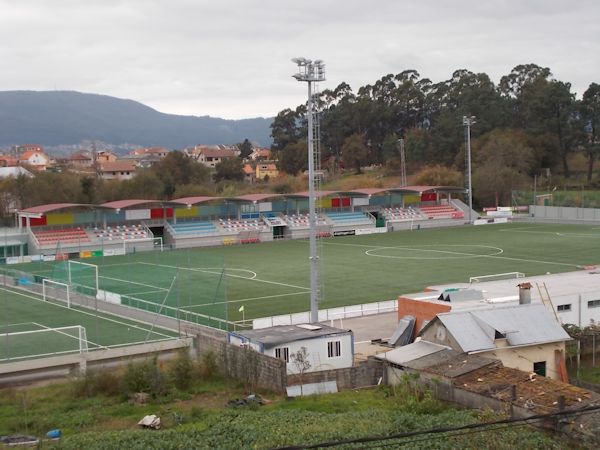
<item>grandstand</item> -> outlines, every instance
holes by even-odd
[[[115,201],[97,205],[75,204],[69,203],[41,205],[18,212],[23,252],[22,257],[31,254],[66,258],[121,254],[128,251],[152,250],[158,241],[172,248],[184,248],[270,241],[277,239],[303,239],[308,237],[309,224],[308,211],[308,192],[289,194],[252,194],[231,198],[202,196],[188,197],[166,201],[135,199]],[[320,213],[317,218],[318,235],[327,236],[392,231],[414,226],[421,227],[459,225],[464,224],[464,212],[454,205],[451,195],[464,192],[463,188],[438,186],[411,186],[398,188],[378,189],[371,188],[348,191],[321,191],[317,193]]]

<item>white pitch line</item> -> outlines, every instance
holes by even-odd
[[[94,346],[102,348],[107,349],[107,347],[96,343],[85,338],[85,342]],[[30,322],[38,326],[42,329],[53,330],[53,328],[34,322]],[[66,336],[73,339],[79,340],[79,338],[74,336],[72,336],[67,333],[57,330],[58,333]]]
[[[497,253],[489,254],[476,254],[446,250],[441,250],[411,247],[402,246],[396,247],[377,247],[364,252],[368,256],[384,258],[397,259],[429,260],[440,259],[433,257],[409,256],[380,255],[369,253],[377,250],[394,249],[413,250],[425,252],[443,253],[453,255],[459,255],[443,258],[441,259],[460,259],[473,258],[485,256],[495,256],[503,253],[503,249],[498,247],[479,245],[457,245],[455,246],[464,247],[479,247],[497,250]]]
[[[137,292],[124,294],[124,295],[131,296],[135,296],[148,294],[155,293],[164,293],[165,289],[161,288],[160,288],[161,290],[146,291],[142,292]]]
[[[223,304],[238,303],[248,301],[267,299],[298,295],[306,295],[310,293],[307,291],[303,291],[301,292],[289,293],[283,294],[279,294],[266,296],[249,298],[235,300],[231,300],[222,302],[218,302],[203,304],[184,306],[181,307],[181,309],[185,309],[199,307],[203,307],[210,306],[218,304]]]
[[[231,274],[220,272],[214,272],[206,270],[200,269],[180,267],[168,265],[151,263],[143,262],[138,263],[148,265],[159,267],[163,267],[184,270],[194,271],[208,273],[218,275],[224,275],[229,277],[236,278],[268,284],[278,285],[288,287],[310,291],[310,288],[284,283],[265,280],[254,278],[243,277],[238,275]]]
[[[105,313],[101,316],[79,309],[75,310],[78,313],[87,315],[111,322],[112,322],[132,328],[136,328],[146,332],[148,331],[148,329],[129,323],[119,321],[111,318],[105,317]],[[39,298],[17,291],[0,287],[0,290],[18,295],[38,301],[50,305],[57,307],[66,309],[73,310],[72,308],[54,303],[45,301],[43,299]],[[155,331],[151,331],[154,333],[166,337],[173,338],[173,336],[169,336]]]
[[[134,284],[154,289],[162,291],[168,291],[169,289],[138,282],[127,280],[120,279],[102,275],[98,277],[101,278],[130,284]]]
[[[530,262],[542,264],[557,265],[565,266],[570,267],[575,267],[578,265],[574,263],[566,263],[546,261],[519,258],[513,257],[494,255],[478,255],[478,257],[487,258],[491,258],[504,259],[525,262]],[[328,243],[326,245],[343,245],[359,247],[368,247],[372,249],[387,249],[408,248],[406,247],[379,247],[370,245],[354,244]],[[419,250],[416,247],[411,249]],[[374,255],[367,255],[374,257]],[[419,249],[422,250],[426,250],[424,249]]]

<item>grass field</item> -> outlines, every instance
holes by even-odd
[[[321,308],[395,299],[399,294],[420,291],[428,285],[467,281],[472,276],[518,271],[530,275],[576,270],[578,266],[600,263],[600,226],[516,224],[436,229],[358,236],[337,237],[322,240],[322,277],[324,284]],[[99,283],[101,288],[151,303],[161,303],[199,313],[239,320],[243,317],[239,309],[243,305],[246,319],[309,310],[308,242],[302,239],[259,244],[133,254],[85,261],[99,265]],[[19,268],[47,276],[54,271],[51,263],[32,263]]]
[[[79,335],[71,330],[18,334],[22,332],[79,325],[85,327],[87,339],[87,346],[89,350],[141,342],[172,338],[175,334],[158,329],[150,331],[151,326],[111,316],[77,308],[72,308],[42,300],[39,295],[18,291],[0,286],[0,361],[4,362],[39,355],[75,352],[79,350]]]

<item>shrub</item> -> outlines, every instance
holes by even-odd
[[[217,374],[218,370],[218,367],[216,358],[216,354],[211,350],[207,350],[202,353],[201,358],[201,368],[200,366],[201,375],[205,377],[210,378]]]
[[[104,369],[99,369],[97,370],[88,370],[85,375],[77,379],[74,385],[74,391],[76,396],[83,397],[90,397],[98,395],[104,395],[111,396],[118,395],[120,391],[120,376],[112,370]]]
[[[156,357],[151,360],[147,360],[139,363],[132,362],[128,365],[124,375],[122,385],[124,394],[128,395],[133,393],[142,392],[150,394],[154,399],[167,393],[168,389],[166,377],[159,367],[157,358]]]
[[[171,368],[170,373],[170,377],[173,383],[178,389],[183,390],[188,389],[192,381],[193,365],[188,348],[184,348],[179,351],[178,356]]]

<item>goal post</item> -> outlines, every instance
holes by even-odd
[[[475,276],[469,278],[469,283],[476,283],[481,282],[502,280],[509,279],[513,279],[524,278],[526,274],[519,272],[507,272],[509,273],[504,273],[485,275]]]
[[[86,331],[85,327],[78,325],[64,327],[46,328],[24,331],[0,333],[0,338],[5,345],[5,350],[0,357],[0,361],[16,360],[37,358],[70,353],[84,353],[89,351]]]
[[[46,278],[42,280],[42,296],[44,301],[48,301],[50,299],[66,302],[68,308],[72,307],[71,306],[70,293],[70,289],[69,284],[52,280]]]
[[[98,267],[97,265],[73,260],[68,260],[67,263],[68,281],[69,285],[76,285],[88,287],[93,287],[96,294],[99,289],[99,280]]]

